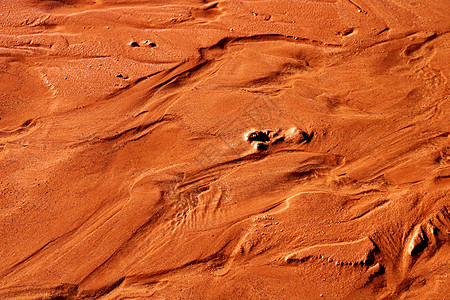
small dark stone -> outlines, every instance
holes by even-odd
[[[123,75],[121,74],[117,74],[116,77],[123,78]]]
[[[149,41],[145,41],[144,43],[151,47],[156,47],[157,46],[156,43]]]
[[[266,144],[262,143],[258,143],[257,146],[257,150],[263,151],[268,149],[268,146]]]
[[[314,132],[310,133],[312,134],[305,133],[307,132],[302,132],[302,136],[303,136],[302,140],[299,142],[309,143],[312,139],[314,135]]]
[[[269,131],[265,132],[261,131],[257,131],[250,133],[247,138],[248,141],[251,142],[253,141],[266,142],[270,141],[270,139],[268,135],[271,132]]]
[[[129,44],[133,47],[140,47],[140,45],[136,42],[132,42]]]

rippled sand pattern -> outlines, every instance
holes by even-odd
[[[278,1],[238,0],[1,0],[0,9],[0,299],[8,299],[390,299],[444,299],[450,295],[450,110],[448,77],[450,71],[449,2],[440,0],[282,0]]]

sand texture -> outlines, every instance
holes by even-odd
[[[446,0],[83,0],[0,0],[0,299],[450,299],[450,107],[448,78],[450,74],[450,3]]]

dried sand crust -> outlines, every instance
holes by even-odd
[[[2,0],[0,8],[0,299],[67,299],[92,298],[115,299],[391,299],[395,298],[442,299],[450,294],[450,182],[449,21],[450,7],[446,1],[436,0],[217,1],[169,0]]]

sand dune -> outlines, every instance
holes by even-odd
[[[361,0],[202,1],[186,0],[2,0],[0,10],[0,299],[68,299],[91,298],[118,299],[400,299],[443,299],[450,294],[450,195],[449,8],[447,1]]]

